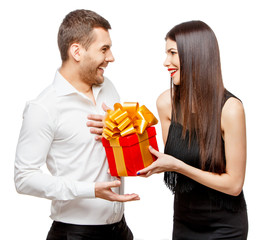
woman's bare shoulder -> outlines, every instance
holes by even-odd
[[[222,110],[222,130],[224,130],[227,126],[231,126],[236,124],[245,120],[245,114],[243,105],[241,101],[236,98],[232,97],[225,102],[225,103]]]
[[[170,89],[167,90],[160,94],[158,98],[156,103],[160,119],[163,121],[167,120],[170,121],[171,117],[171,104]]]
[[[160,94],[158,98],[157,99],[157,107],[160,108],[164,108],[168,106],[171,106],[171,102],[170,89],[168,89],[166,90]]]

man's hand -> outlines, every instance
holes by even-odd
[[[112,191],[111,188],[119,187],[121,184],[122,183],[118,180],[110,182],[96,182],[95,185],[95,195],[96,197],[111,201],[125,202],[137,200],[140,200],[140,197],[136,194],[128,194],[120,195]]]
[[[95,114],[91,114],[87,116],[88,120],[92,120],[87,122],[87,126],[90,127],[90,131],[92,134],[96,134],[95,139],[96,140],[100,141],[102,138],[103,126],[103,122],[104,115]],[[109,109],[111,109],[104,103],[103,102],[102,107],[105,112]]]

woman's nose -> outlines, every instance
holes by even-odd
[[[170,61],[169,60],[167,56],[163,64],[166,68],[167,67],[170,65]]]

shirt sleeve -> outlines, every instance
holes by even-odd
[[[56,125],[54,119],[49,115],[47,110],[42,106],[36,103],[31,102],[26,105],[23,115],[23,121],[18,141],[16,152],[14,177],[16,189],[18,193],[26,194],[53,200],[71,200],[77,198],[95,198],[95,183],[90,183],[70,180],[65,177],[57,176],[53,176],[42,171],[41,168],[46,162],[47,156],[53,140]]]

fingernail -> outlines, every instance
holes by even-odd
[[[152,146],[150,144],[149,148],[152,149]]]
[[[140,172],[137,172],[137,175],[140,175]]]

